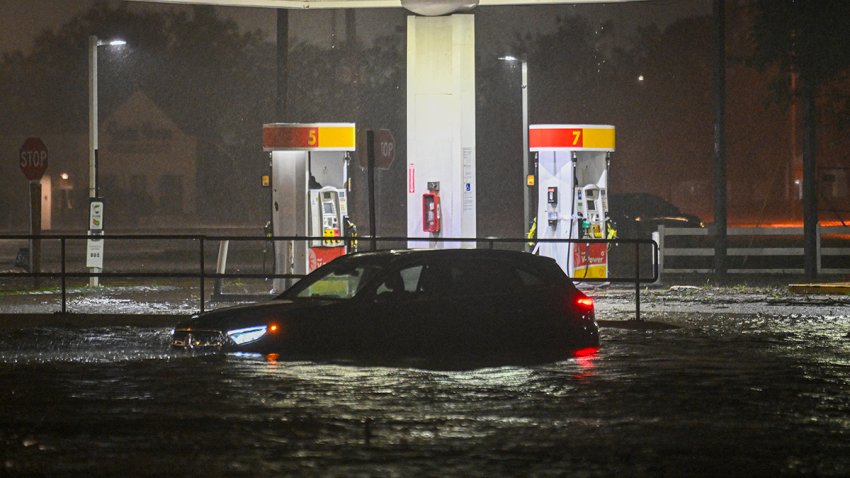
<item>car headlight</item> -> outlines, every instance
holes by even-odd
[[[240,345],[256,341],[266,334],[267,330],[267,326],[256,326],[254,327],[250,327],[231,330],[227,332],[228,337],[237,344]]]

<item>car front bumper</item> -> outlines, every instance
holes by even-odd
[[[212,330],[198,330],[176,329],[172,336],[172,347],[182,349],[221,349],[230,343],[230,341],[225,334],[220,331]]]

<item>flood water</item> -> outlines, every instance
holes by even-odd
[[[507,366],[455,371],[271,361],[257,356],[190,355],[168,349],[169,329],[124,327],[80,329],[44,328],[0,331],[0,475],[249,476],[291,475],[354,476],[703,476],[850,475],[850,316],[674,314],[659,317],[682,328],[658,332],[602,328],[602,346],[594,355],[534,366]]]

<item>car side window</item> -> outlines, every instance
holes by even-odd
[[[527,288],[542,287],[546,285],[546,281],[540,274],[529,271],[522,268],[516,268],[516,275],[522,287]]]
[[[418,297],[429,298],[436,298],[450,296],[452,293],[452,286],[450,274],[450,266],[448,262],[442,261],[434,261],[424,265],[416,292]]]
[[[548,286],[544,275],[538,271],[505,261],[486,259],[471,259],[430,261],[408,266],[392,272],[385,277],[375,290],[376,299],[382,301],[409,300],[428,298],[441,299],[455,297],[517,294],[530,289],[538,289]]]
[[[423,265],[413,265],[390,273],[377,287],[375,294],[380,300],[392,300],[401,298],[417,292],[423,268]]]
[[[465,260],[453,262],[451,266],[451,279],[453,295],[477,295],[508,294],[515,293],[519,285],[515,269],[505,262],[496,260],[483,259],[474,261]]]

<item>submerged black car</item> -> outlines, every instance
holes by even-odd
[[[487,356],[518,353],[565,354],[578,349],[599,346],[598,331],[592,300],[576,288],[552,259],[521,252],[490,250],[403,250],[353,254],[341,257],[311,273],[274,299],[265,303],[214,310],[191,318],[175,327],[172,344],[179,348],[214,347],[226,352],[249,352],[276,355],[279,359],[356,358],[388,359],[398,357],[417,358]]]

